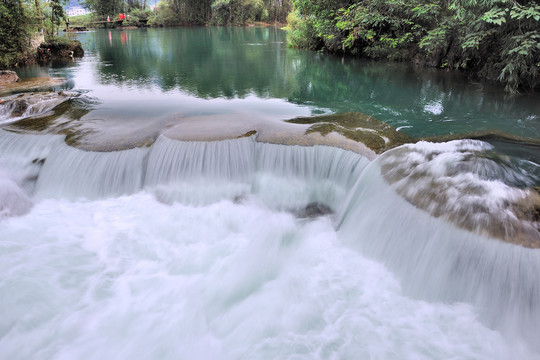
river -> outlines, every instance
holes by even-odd
[[[169,29],[101,30],[78,34],[87,54],[81,59],[45,67],[32,66],[18,70],[20,78],[50,76],[68,79],[54,88],[70,99],[62,103],[42,101],[16,118],[0,109],[0,359],[540,359],[540,259],[538,221],[540,173],[540,97],[538,93],[510,97],[492,85],[470,81],[464,74],[415,68],[410,64],[376,63],[287,48],[285,32],[277,28],[188,27]],[[311,146],[301,146],[307,127],[293,119],[336,114],[359,113],[387,124],[414,141],[379,154],[349,150],[347,136],[338,135],[330,147],[320,135],[311,137]]]

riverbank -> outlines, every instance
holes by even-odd
[[[478,78],[496,81],[510,93],[529,91],[540,88],[540,7],[532,0],[520,2],[495,3],[489,2],[468,4],[458,1],[450,7],[444,2],[435,1],[427,4],[422,1],[404,2],[367,0],[362,2],[348,2],[346,9],[338,2],[330,2],[320,5],[311,0],[296,3],[296,11],[291,13],[288,18],[289,42],[293,47],[321,50],[333,53],[346,54],[378,60],[406,61],[442,69],[464,70]]]
[[[84,50],[80,41],[71,39],[64,37],[56,37],[48,41],[44,40],[43,34],[35,34],[29,41],[29,45],[21,52],[14,55],[17,60],[14,61],[15,66],[13,68],[35,64],[46,64],[52,61],[70,61],[84,56]]]

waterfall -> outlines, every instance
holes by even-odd
[[[0,322],[0,347],[13,356],[30,330],[41,341],[23,351],[29,357],[38,353],[51,358],[69,358],[89,351],[98,343],[90,358],[102,358],[122,349],[150,359],[179,341],[208,359],[226,351],[225,358],[274,358],[284,351],[302,349],[308,359],[323,353],[346,359],[352,354],[388,358],[404,349],[398,344],[413,343],[404,354],[421,354],[433,347],[426,357],[505,358],[515,353],[524,358],[535,358],[540,330],[540,250],[515,245],[466,226],[444,212],[461,214],[469,205],[481,209],[482,201],[501,207],[484,212],[486,217],[507,214],[508,202],[526,190],[516,188],[516,195],[507,196],[515,184],[525,187],[537,182],[536,175],[519,174],[504,158],[500,166],[485,159],[490,148],[482,142],[408,145],[385,153],[371,162],[356,153],[328,146],[288,146],[257,142],[255,137],[210,142],[178,141],[162,136],[149,147],[113,152],[88,152],[68,146],[57,135],[24,135],[0,131],[0,270],[11,277],[0,280],[1,301],[14,310]],[[307,219],[297,214],[310,203],[321,203],[335,211],[335,215]],[[137,341],[125,342],[124,330],[129,328],[132,339],[144,340],[141,350]],[[63,334],[57,342],[50,339],[51,327]],[[21,298],[39,301],[40,307],[25,304]],[[431,202],[414,203],[426,193]],[[461,348],[447,342],[449,337],[465,346]],[[488,193],[493,188],[489,198],[472,195]],[[69,343],[69,333],[78,339]],[[503,174],[504,181],[492,179]],[[483,217],[481,224],[492,224]]]
[[[15,122],[18,120],[30,117],[42,115],[53,109],[60,104],[70,99],[71,96],[76,96],[79,94],[73,93],[74,94],[61,92],[62,93],[32,93],[19,95],[15,97],[8,98],[2,103],[0,103],[0,123],[2,125]]]
[[[443,199],[446,211],[460,214],[469,207],[476,209],[468,217],[470,221],[474,221],[473,215],[483,209],[475,203],[490,204],[489,213],[476,220],[489,224],[496,222],[499,216],[509,216],[508,211],[504,206],[513,190],[498,181],[486,180],[474,173],[470,169],[486,178],[486,166],[478,168],[478,162],[474,162],[474,166],[467,166],[464,159],[470,160],[472,144],[476,151],[484,151],[490,148],[479,142],[457,142],[453,144],[431,145],[411,145],[388,152],[366,167],[350,194],[340,216],[340,231],[343,241],[361,252],[382,262],[401,279],[404,290],[410,296],[431,301],[464,302],[474,304],[483,322],[509,336],[525,339],[539,349],[538,336],[540,325],[540,250],[517,246],[482,233],[460,229],[451,221],[453,217],[440,214],[441,205],[434,202]],[[419,204],[424,210],[397,194],[403,191],[405,185],[407,192],[405,196],[414,201],[418,195],[432,200],[430,204]],[[383,175],[391,163],[391,176],[401,176],[391,185]],[[440,157],[447,158],[449,154],[460,157],[451,161],[452,169],[447,169]],[[471,200],[471,188],[486,194]],[[426,151],[428,161],[415,152],[409,151]],[[464,157],[460,155],[464,147],[468,150]],[[512,179],[523,176],[506,174]],[[400,173],[408,169],[408,177]],[[489,192],[488,187],[494,188],[496,192]],[[435,186],[436,193],[428,191]],[[460,184],[451,183],[457,178]],[[447,171],[452,172],[452,176],[447,177]],[[490,214],[494,219],[485,219]],[[434,212],[437,216],[430,215],[429,211]]]
[[[82,197],[92,199],[107,196],[116,196],[134,193],[142,188],[144,172],[143,166],[148,150],[143,148],[137,148],[124,151],[110,152],[92,152],[79,150],[63,144],[50,152],[46,158],[37,183],[37,197],[56,197],[77,198]]]
[[[6,138],[5,147],[24,156],[27,164],[39,158],[41,167],[35,188],[35,197],[42,199],[50,197],[75,199],[79,198],[96,199],[102,197],[132,194],[143,189],[153,189],[162,201],[169,203],[173,201],[195,204],[211,203],[220,199],[233,199],[255,193],[264,193],[268,202],[278,207],[298,207],[310,202],[322,202],[336,209],[368,161],[358,154],[340,149],[326,146],[305,147],[301,146],[285,146],[256,142],[253,137],[211,142],[179,141],[160,136],[151,147],[112,152],[93,152],[76,149],[61,142],[61,137],[46,137],[35,142],[26,140],[27,135],[15,135],[2,131],[1,138]],[[276,181],[282,185],[276,187]]]

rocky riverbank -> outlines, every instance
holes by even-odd
[[[3,86],[13,84],[19,81],[19,78],[16,72],[7,70],[1,70],[0,73],[0,86]]]
[[[72,60],[76,58],[80,58],[84,56],[84,50],[80,41],[64,38],[61,38],[40,44],[37,50],[37,61],[40,63],[46,63],[50,61],[55,60],[67,61]]]

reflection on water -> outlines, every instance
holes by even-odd
[[[495,129],[533,138],[540,137],[540,103],[538,94],[508,97],[498,88],[469,81],[460,73],[449,73],[431,69],[419,69],[407,64],[375,63],[286,48],[285,32],[275,28],[195,28],[137,30],[129,31],[106,30],[79,35],[89,55],[84,61],[92,63],[92,69],[84,75],[93,77],[103,88],[94,92],[101,99],[114,89],[128,89],[131,93],[143,94],[148,101],[145,106],[159,112],[164,94],[174,94],[175,98],[222,99],[244,99],[254,97],[258,100],[272,98],[283,99],[283,105],[265,111],[278,112],[285,117],[305,115],[307,106],[311,113],[360,111],[389,123],[414,136],[425,136],[458,133],[484,129]],[[205,110],[223,111],[220,104],[204,103]],[[241,102],[235,105],[243,110],[245,104]],[[160,89],[149,94],[147,89]],[[81,65],[75,75],[86,67]]]
[[[295,79],[294,72],[287,73],[283,71],[289,67],[282,55],[286,53],[284,46],[282,31],[274,28],[257,28],[253,29],[231,28],[183,28],[177,29],[125,31],[109,30],[82,35],[82,41],[91,46],[91,51],[99,53],[99,80],[102,84],[117,85],[127,84],[140,87],[156,85],[164,91],[179,89],[188,94],[207,99],[222,97],[226,98],[245,97],[250,94],[255,94],[261,98],[287,98]]]
[[[500,88],[469,81],[462,73],[416,68],[412,65],[380,62],[376,63],[286,48],[286,32],[276,28],[259,28],[186,27],[170,29],[103,30],[78,34],[86,50],[85,58],[74,63],[54,65],[52,71],[37,67],[21,70],[21,77],[43,76],[43,72],[56,76],[62,75],[69,77],[68,87],[87,90],[87,95],[99,102],[82,121],[115,122],[151,121],[168,115],[199,116],[241,113],[250,113],[256,118],[288,119],[299,116],[356,111],[364,113],[386,122],[414,137],[464,133],[476,130],[496,130],[531,138],[540,138],[540,97],[538,93],[512,97],[505,95]]]

